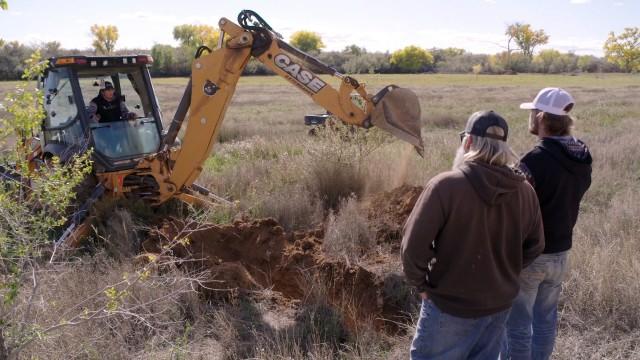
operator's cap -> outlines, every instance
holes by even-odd
[[[109,81],[104,81],[104,80],[100,82],[100,89],[103,90],[110,89],[114,89],[114,88],[113,84]]]
[[[521,109],[536,109],[548,113],[556,115],[567,115],[572,108],[575,102],[572,96],[566,91],[560,88],[548,87],[550,88],[545,88],[540,91],[532,102],[528,103],[522,103],[520,106]]]
[[[506,141],[508,136],[508,125],[505,119],[498,114],[491,110],[492,111],[479,111],[472,114],[469,118],[464,132],[470,134],[481,137],[485,137],[499,140]],[[487,129],[493,126],[497,126],[505,131],[503,136],[487,133]]]

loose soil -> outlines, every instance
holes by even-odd
[[[186,223],[182,220],[172,219],[166,222],[141,245],[146,253],[173,257],[182,260],[184,265],[207,272],[207,280],[201,285],[201,293],[208,298],[228,297],[239,292],[249,293],[269,289],[292,301],[301,301],[313,293],[323,293],[330,304],[341,311],[347,327],[354,328],[359,324],[372,322],[379,329],[398,330],[397,324],[407,319],[405,294],[402,277],[395,275],[387,276],[375,273],[358,264],[350,264],[342,260],[326,258],[322,251],[323,227],[307,231],[288,233],[273,219],[242,219],[226,225]],[[399,240],[402,226],[421,191],[418,187],[403,186],[392,191],[372,197],[363,203],[378,234],[378,241],[386,242]]]
[[[393,250],[399,249],[402,236],[403,227],[414,206],[423,190],[420,186],[403,185],[390,191],[372,195],[364,199],[362,206],[366,213],[371,226],[375,231],[378,244],[390,244]]]

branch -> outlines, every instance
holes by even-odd
[[[31,294],[29,297],[28,302],[27,308],[23,315],[20,327],[19,328],[19,333],[22,333],[24,331],[24,327],[26,322],[26,317],[30,314],[33,304],[33,299],[38,289],[39,284],[36,279],[35,271],[35,267],[31,264],[32,273],[33,287]]]

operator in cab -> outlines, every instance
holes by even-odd
[[[91,121],[103,123],[124,120],[130,120],[135,119],[137,115],[135,113],[128,110],[122,97],[116,93],[115,89],[112,83],[108,81],[104,81],[99,92],[98,96],[91,100],[89,107],[89,117]]]

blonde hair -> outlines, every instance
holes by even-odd
[[[518,165],[519,159],[517,155],[505,141],[491,138],[467,134],[467,136],[470,136],[472,141],[470,148],[464,155],[464,161],[480,161],[497,166],[505,166],[514,167]],[[504,130],[497,126],[491,126],[486,131],[486,133],[504,137]]]
[[[536,116],[541,122],[541,124],[544,128],[547,134],[554,136],[566,136],[571,134],[571,130],[573,126],[574,122],[573,118],[568,115],[557,115],[545,112],[539,112]]]

